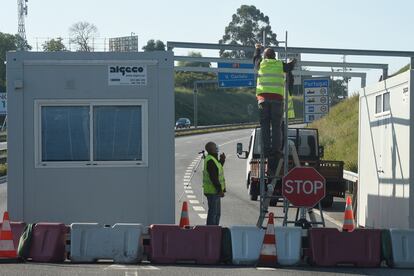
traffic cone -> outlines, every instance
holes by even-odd
[[[353,214],[352,205],[352,201],[350,196],[347,196],[345,209],[344,214],[344,221],[342,229],[347,232],[352,232],[355,228],[354,218]]]
[[[182,206],[182,210],[181,215],[180,222],[179,226],[182,228],[190,225],[188,213],[188,203],[185,201],[184,201]]]
[[[257,266],[268,267],[277,267],[278,264],[276,246],[276,240],[274,224],[274,214],[269,212],[269,216],[268,223],[261,250]]]
[[[17,259],[17,252],[14,245],[13,240],[13,235],[11,229],[8,211],[4,212],[4,213],[2,226],[0,232],[0,259]]]

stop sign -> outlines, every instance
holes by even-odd
[[[293,205],[297,207],[313,207],[321,200],[325,197],[326,190],[325,179],[317,170],[312,167],[296,167],[289,171],[287,175],[283,177],[282,188],[282,195]]]

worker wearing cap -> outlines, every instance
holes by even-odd
[[[256,96],[258,101],[263,149],[265,158],[268,158],[268,175],[275,176],[277,166],[279,159],[283,156],[282,151],[282,133],[281,129],[282,124],[284,101],[285,73],[289,74],[289,86],[293,85],[293,76],[290,74],[294,67],[296,59],[289,63],[285,63],[277,59],[274,50],[270,48],[264,49],[262,59],[261,52],[263,48],[261,44],[256,44],[255,54],[253,60],[257,74]],[[288,112],[290,118],[294,117],[293,102],[289,98],[289,107]]]
[[[208,208],[207,225],[219,225],[221,214],[221,199],[226,191],[226,187],[223,167],[226,157],[223,152],[218,159],[218,149],[217,145],[213,142],[209,142],[205,145],[205,149],[208,153],[204,160],[203,181],[203,188],[204,194],[207,198],[208,202]]]

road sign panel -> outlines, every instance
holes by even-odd
[[[328,102],[328,97],[326,96],[306,96],[305,99],[305,103],[309,104],[327,104]]]
[[[310,208],[314,206],[321,200],[325,197],[326,191],[326,183],[325,179],[317,170],[312,167],[295,167],[285,176],[283,177],[282,186],[282,195],[293,205],[297,207],[306,207]]]
[[[309,123],[321,117],[325,114],[329,112],[329,103],[330,105],[329,96],[329,78],[313,78],[309,79],[305,79],[303,82],[304,94],[304,114],[305,122]],[[322,115],[314,116],[317,114],[321,114]]]
[[[7,93],[0,93],[0,115],[6,115],[7,113]]]
[[[255,74],[251,73],[236,73],[218,72],[218,83],[219,87],[223,88],[240,87],[256,87],[255,78]],[[253,64],[239,63],[218,63],[218,68],[230,68],[235,69],[239,68],[242,69],[252,69],[254,68]]]

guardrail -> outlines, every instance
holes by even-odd
[[[350,171],[344,170],[343,173],[343,178],[348,181],[351,182],[357,182],[358,180],[358,174]]]
[[[351,195],[352,193],[352,205],[353,209],[354,217],[356,220],[357,214],[357,209],[358,207],[357,203],[358,185],[358,174],[350,171],[344,170],[343,173],[343,178],[346,180],[347,190]]]
[[[229,124],[219,125],[205,126],[201,126],[196,128],[182,129],[176,129],[175,132],[175,137],[202,134],[213,132],[225,131],[241,129],[249,128],[253,128],[259,126],[259,123],[255,123],[253,122],[251,123]],[[295,120],[291,120],[290,119],[289,124],[299,124],[303,123],[303,119],[297,119]]]
[[[356,194],[356,192],[358,181],[358,174],[351,171],[343,170],[343,178],[346,182],[346,190],[354,195]]]
[[[175,130],[175,137],[184,136],[200,134],[203,134],[212,132],[227,131],[240,129],[251,128],[258,126],[258,123],[244,123],[240,124],[230,124],[222,125],[204,126],[195,128],[183,129],[179,129]]]

